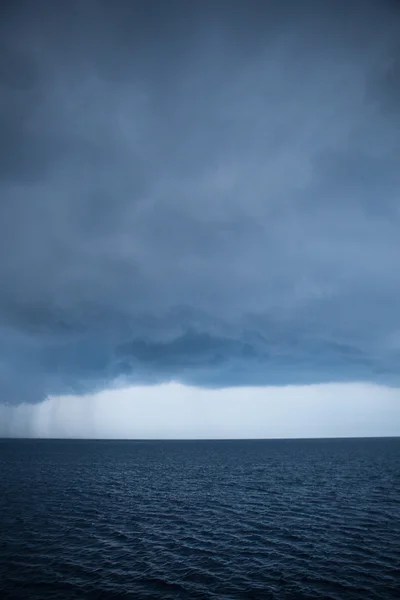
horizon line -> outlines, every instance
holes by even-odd
[[[0,436],[0,442],[5,441],[78,441],[103,442],[112,441],[123,442],[233,442],[238,441],[242,442],[269,441],[299,441],[338,440],[361,440],[384,439],[400,439],[400,435],[394,436],[377,435],[375,436],[349,436],[293,437],[246,438],[111,438],[104,438],[64,437],[20,437],[12,436],[8,437]]]

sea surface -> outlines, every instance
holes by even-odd
[[[181,599],[363,599],[400,599],[400,439],[349,439],[345,440],[204,441],[78,441],[0,440],[0,599],[88,598]]]

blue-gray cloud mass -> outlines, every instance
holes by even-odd
[[[271,385],[363,380],[400,386],[400,6],[391,0],[337,1],[134,2],[97,0],[61,2],[18,0],[2,3],[0,43],[0,402],[37,402],[49,394],[80,393],[101,389],[121,376],[133,383],[176,381],[203,386]]]

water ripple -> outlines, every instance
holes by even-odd
[[[393,599],[400,597],[400,440],[330,440],[243,442],[122,442],[0,441],[0,598],[52,598],[235,599],[240,598],[297,600],[319,598],[335,600]]]

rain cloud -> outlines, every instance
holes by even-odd
[[[3,3],[0,38],[0,402],[36,403],[51,395],[94,393],[121,379],[132,384],[178,382],[202,387],[265,386],[361,381],[400,386],[400,16],[399,3],[389,1],[265,2],[137,2],[90,0],[64,3],[17,1]]]

